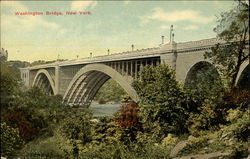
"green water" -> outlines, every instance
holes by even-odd
[[[89,108],[92,110],[93,110],[93,116],[96,117],[108,116],[112,116],[115,113],[121,108],[121,104],[91,104]]]

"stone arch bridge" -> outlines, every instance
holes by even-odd
[[[109,79],[112,78],[130,95],[133,100],[137,101],[139,100],[136,92],[132,86],[133,79],[140,78],[140,71],[144,66],[149,65],[155,66],[161,63],[169,64],[175,71],[177,80],[184,83],[191,78],[193,73],[205,65],[212,65],[210,62],[205,60],[203,55],[206,51],[210,51],[213,46],[219,42],[216,38],[202,40],[179,43],[172,42],[166,44],[162,44],[158,47],[112,54],[110,55],[91,57],[87,58],[64,61],[24,68],[21,69],[21,77],[25,85],[29,87],[34,86],[41,88],[44,91],[50,94],[58,94],[62,95],[65,102],[71,105],[90,105],[94,97],[103,84]],[[241,74],[249,65],[249,61],[242,64],[237,80],[240,78]]]

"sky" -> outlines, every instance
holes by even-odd
[[[184,42],[211,38],[216,37],[216,33],[212,29],[218,24],[217,19],[221,12],[228,11],[234,6],[235,2],[229,0],[225,1],[212,0],[206,1],[126,1],[122,0],[120,1],[35,1],[1,1],[1,48],[7,49],[9,54],[8,60],[17,60],[33,62],[39,60],[73,59],[80,58],[89,57],[91,51],[94,56],[107,55],[109,49],[111,54],[131,50],[132,43],[135,49],[158,47],[161,42],[161,36],[165,36],[165,43],[168,43],[170,38],[170,26],[173,25],[174,31],[174,40],[177,42]],[[39,12],[44,15],[15,15],[18,13],[28,13]],[[46,15],[46,12],[51,12],[62,13],[62,15]],[[66,12],[76,12],[76,15],[67,15]],[[86,12],[82,16],[80,12]]]

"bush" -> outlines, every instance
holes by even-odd
[[[71,150],[69,151],[73,154],[72,155],[78,156],[79,152],[79,150],[83,148],[83,146],[84,146],[91,141],[92,141],[92,134],[93,136],[92,126],[90,120],[92,118],[92,114],[90,110],[87,108],[69,108],[68,111],[68,117],[64,118],[66,119],[62,121],[62,125],[60,125],[58,133],[64,137],[65,139],[69,141],[69,145],[71,145]]]
[[[41,133],[46,132],[52,132],[53,130],[52,125],[55,125],[66,116],[65,107],[62,103],[62,99],[61,96],[50,96],[45,94],[40,90],[36,88],[32,88],[23,92],[19,92],[15,99],[11,103],[11,104],[5,111],[3,115],[3,120],[10,124],[14,127],[18,127],[20,131],[20,136],[27,142],[33,139]]]
[[[191,112],[188,120],[187,121],[188,129],[191,134],[195,135],[199,134],[199,132],[211,129],[214,129],[219,128],[219,124],[224,122],[223,121],[225,120],[222,115],[222,112],[219,110],[218,105],[210,101],[206,101],[200,108],[198,108],[199,113],[195,113]]]
[[[250,140],[250,135],[249,137],[250,131],[250,122],[249,118],[250,110],[249,108],[241,111],[238,109],[232,110],[232,109],[228,111],[229,113],[227,117],[227,121],[228,120],[232,123],[228,126],[224,126],[221,130],[222,131],[225,133],[229,133],[231,137],[235,137],[240,140],[245,142]]]
[[[24,116],[26,115],[21,112],[21,111],[14,110],[12,111],[7,112],[4,116],[5,121],[18,128],[19,130],[20,136],[23,140],[27,142],[32,140],[33,139],[38,135],[40,130],[41,130],[41,127],[39,127],[30,121],[29,121],[28,117]]]
[[[1,156],[6,156],[13,155],[15,149],[19,149],[22,144],[22,141],[19,135],[19,133],[18,129],[8,126],[5,122],[1,122]]]
[[[187,117],[187,106],[184,102],[185,98],[183,90],[176,80],[175,81],[175,76],[174,71],[170,69],[167,65],[158,65],[157,67],[147,66],[141,71],[141,79],[134,82],[134,86],[137,91],[140,98],[140,103],[139,107],[140,111],[139,110],[143,125],[150,128],[153,123],[158,123],[161,128],[162,126],[163,133],[181,133],[186,131],[185,121]]]
[[[53,135],[55,136],[50,137],[44,136],[44,135],[26,144],[23,149],[19,152],[17,156],[24,157],[32,157],[36,158],[34,157],[55,158],[70,158],[70,153],[68,152],[69,146],[67,143],[67,140],[61,136],[57,134]]]

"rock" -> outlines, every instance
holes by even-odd
[[[250,153],[247,158],[248,159],[250,159]]]
[[[188,141],[191,141],[196,139],[194,136],[190,135],[187,140],[183,141],[181,141],[178,143],[176,145],[171,151],[170,153],[170,157],[174,157],[175,156],[182,150],[186,147]]]
[[[90,121],[94,123],[99,123],[101,121],[98,119],[91,119]]]
[[[191,135],[188,137],[188,141],[190,141],[196,139],[194,136]]]
[[[170,155],[170,157],[173,157],[177,155],[182,149],[183,151],[184,146],[185,148],[187,144],[187,141],[181,141],[171,150]]]
[[[212,153],[204,154],[190,155],[177,158],[174,159],[217,159],[224,158],[231,154],[231,152],[214,152]]]

